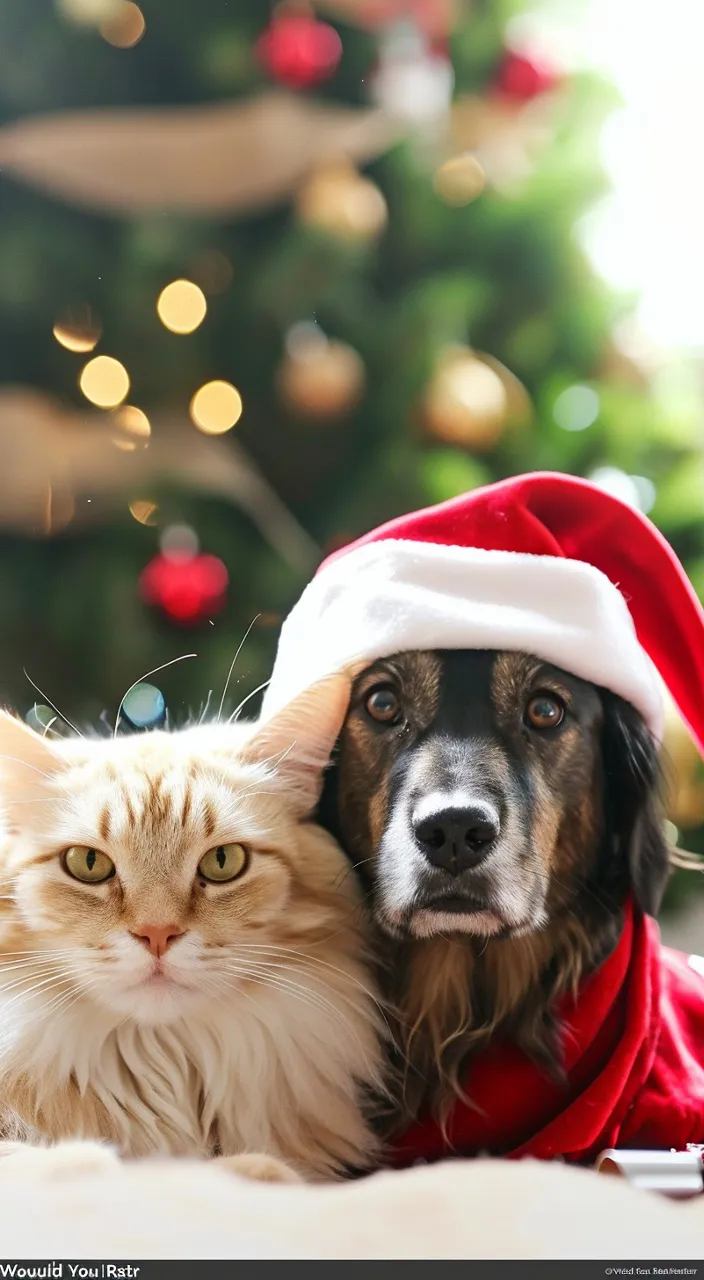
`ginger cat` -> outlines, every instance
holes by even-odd
[[[348,863],[332,838],[308,819],[318,799],[321,773],[344,712],[347,691],[341,688],[339,704],[319,687],[265,725],[211,725],[108,739],[46,739],[6,713],[0,713],[0,802],[6,825],[0,843],[0,1152],[5,1172],[15,1158],[101,1164],[101,1159],[162,1154],[237,1157],[229,1166],[254,1177],[323,1179],[371,1166],[378,1150],[365,1110],[370,1095],[382,1087],[383,1037],[360,894]],[[110,1148],[77,1145],[76,1139],[111,1144]],[[68,1141],[70,1146],[46,1152],[41,1146]]]

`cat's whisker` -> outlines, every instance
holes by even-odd
[[[348,877],[352,874],[356,872],[358,868],[370,862],[376,861],[376,855],[372,855],[371,857],[351,863],[340,872],[340,877],[335,882],[334,887],[337,889],[342,887]]]
[[[309,962],[319,967],[330,970],[338,974],[347,982],[351,982],[357,987],[368,997],[378,1003],[372,992],[362,982],[340,967],[323,960],[315,956],[310,956],[304,951],[300,951],[293,948],[283,947],[277,944],[268,944],[237,942],[237,948],[238,952],[243,950],[264,952],[284,956],[292,956],[305,963]]]
[[[245,705],[258,693],[267,687],[271,680],[267,679],[243,699],[235,710],[228,719],[227,723],[236,722]]]
[[[334,1005],[319,993],[308,987],[278,975],[272,977],[271,971],[265,971],[254,976],[254,980],[271,987],[298,1000],[303,1004],[314,1009],[325,1017],[332,1016],[337,1023],[349,1034],[357,1045],[359,1049],[363,1051],[363,1046],[360,1038],[349,1020],[345,1018],[341,1010],[336,1009]],[[371,1070],[371,1066],[365,1053],[365,1063],[367,1070]],[[258,970],[260,966],[250,967]]]
[[[72,949],[68,947],[63,947],[54,949],[40,948],[8,951],[0,950],[0,961],[3,957],[10,956],[46,956],[65,955],[70,953]]]
[[[341,1012],[325,997],[320,993],[281,975],[271,973],[278,966],[247,962],[247,970],[255,981],[261,981],[266,985],[277,986],[279,990],[286,991],[323,1013],[328,1013],[344,1027],[349,1025]]]
[[[47,803],[56,804],[60,801],[60,797],[50,796],[48,797],[36,797],[29,799],[18,801],[12,801],[12,805],[13,809],[24,805],[47,804]]]
[[[50,966],[55,968],[58,962],[54,960],[50,960],[44,961],[36,959],[14,960],[8,964],[0,966],[0,974],[14,973],[20,970],[27,969],[35,970]]]
[[[197,657],[196,653],[190,653],[181,655],[148,671],[142,675],[129,686],[122,698],[119,704],[113,731],[113,740],[117,737],[118,730],[123,706],[130,692],[150,676],[155,674],[181,661]]]
[[[263,1017],[266,1017],[266,1013],[259,1002],[249,993],[245,991],[240,987],[239,992],[247,999],[259,1010]],[[222,997],[220,997],[221,1002],[225,1004],[226,1002],[222,1001]]]
[[[296,745],[294,740],[286,749],[267,758],[259,763],[263,766],[270,766],[274,769],[280,768],[280,766]]]
[[[213,690],[209,689],[207,697],[203,709],[200,716],[198,720],[198,724],[202,724],[208,711],[213,692]]]
[[[287,994],[319,1012],[326,1013],[326,1009],[304,988],[274,976],[270,972],[257,970],[256,966],[249,965],[245,967],[228,966],[229,971],[237,978],[247,979],[262,986],[268,986]],[[334,1011],[336,1020],[343,1026],[347,1025],[338,1010]],[[243,994],[247,994],[238,983],[238,990]]]
[[[316,975],[305,965],[292,965],[264,960],[258,963],[262,966],[280,971],[297,973],[302,976],[312,977],[315,981]],[[362,993],[370,999],[377,1006],[387,1030],[391,1033],[391,1028],[382,1005],[361,983],[357,983]],[[331,988],[338,999],[342,999],[353,1010],[358,1011],[360,1002],[354,1000],[349,995],[335,987]],[[319,995],[330,1006],[331,1012],[334,1007],[322,994],[317,991],[313,994]],[[349,981],[351,977],[342,970],[336,970]],[[336,969],[335,965],[326,967]]]
[[[84,736],[80,731],[59,709],[48,697],[44,692],[29,675],[26,669],[22,668],[25,676],[34,689],[45,699],[46,704],[52,708],[56,713],[76,734],[80,739]]]
[[[217,716],[216,723],[220,722],[221,717],[227,693],[236,662],[241,652],[244,645],[260,615],[258,614],[253,619],[246,631],[240,643],[230,666],[221,698]]]
[[[25,986],[25,978],[0,988],[0,992],[3,996],[7,992],[15,990],[15,994],[7,1001],[2,1000],[1,1005],[4,1012],[12,1005],[21,999],[35,994],[45,989],[49,989],[60,986],[71,980],[65,973],[51,972],[29,987]],[[16,990],[19,986],[20,990]]]
[[[6,760],[24,765],[27,768],[38,774],[43,778],[55,784],[63,790],[67,789],[62,787],[59,781],[54,775],[50,774],[20,757],[12,756],[8,754],[0,754],[0,760]],[[12,785],[22,785],[24,784],[6,782],[2,784],[5,791]]]

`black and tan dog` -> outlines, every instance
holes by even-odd
[[[403,1057],[406,1061],[404,1123],[427,1102],[441,1116],[458,1090],[463,1063],[498,1034],[508,1037],[544,1067],[559,1076],[562,1038],[552,1012],[554,1000],[602,962],[617,942],[628,893],[646,913],[658,910],[669,862],[657,802],[659,756],[640,714],[621,698],[523,653],[488,651],[407,652],[373,664],[358,677],[321,803],[321,820],[333,830],[367,884],[378,921],[389,938]]]

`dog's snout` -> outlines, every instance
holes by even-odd
[[[431,864],[455,875],[478,865],[487,855],[500,830],[498,815],[488,806],[477,804],[472,806],[445,808],[432,813],[416,817],[413,824],[415,837],[424,855]]]

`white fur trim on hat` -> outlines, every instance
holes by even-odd
[[[501,649],[527,652],[620,695],[640,711],[658,740],[662,730],[662,702],[654,667],[637,639],[632,618],[622,595],[603,573],[584,562],[554,557],[389,539],[368,543],[323,565],[283,624],[272,678],[264,698],[263,715],[270,716],[321,678],[406,650],[449,649]]]

